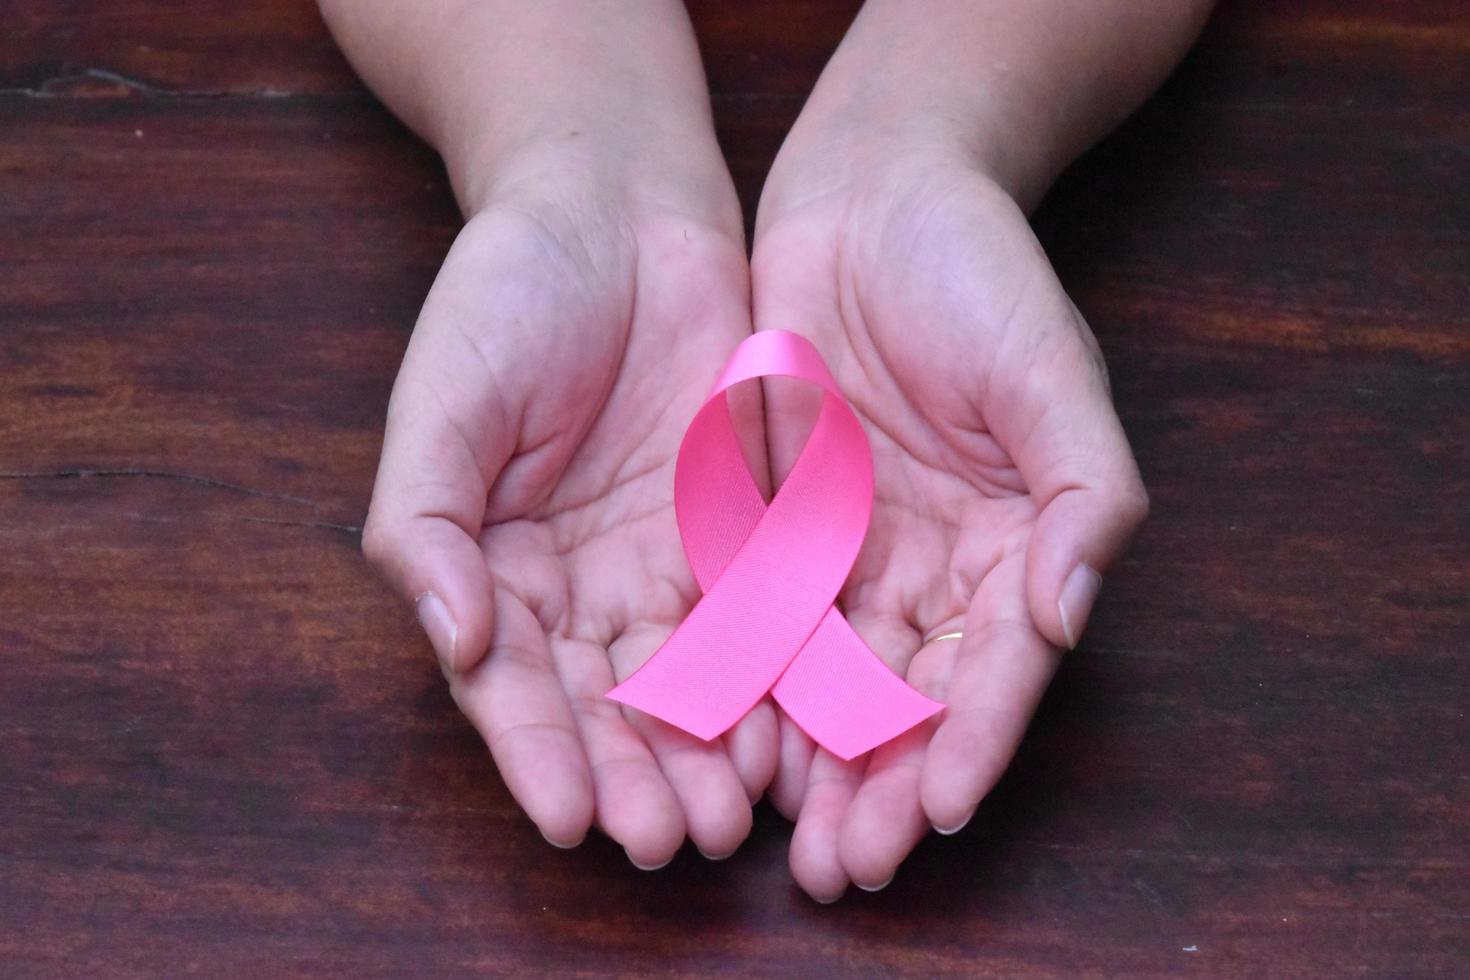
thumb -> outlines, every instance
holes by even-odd
[[[1069,317],[1063,314],[1042,344],[1033,348],[1026,369],[1013,372],[1013,383],[1003,386],[1010,428],[1017,437],[1006,442],[1040,511],[1028,544],[1026,580],[1027,606],[1034,624],[1051,643],[1066,649],[1075,648],[1093,607],[1103,576],[1147,515],[1148,499],[1125,435],[1112,405],[1105,368],[1090,330],[1068,301]]]
[[[474,411],[471,402],[460,405],[443,396],[420,398],[412,342],[390,404],[383,452],[363,537],[363,552],[405,598],[414,603],[417,616],[446,672],[465,671],[483,660],[491,639],[495,586],[478,539],[484,520],[490,482],[482,459],[487,449],[497,472],[508,454],[496,453],[505,435],[486,432],[476,418],[494,414]],[[483,442],[483,446],[470,445],[470,438]]]

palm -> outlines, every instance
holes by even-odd
[[[672,507],[672,471],[681,433],[718,364],[749,330],[743,257],[737,244],[681,218],[664,217],[612,228],[568,220],[565,215],[510,212],[484,214],[467,226],[441,272],[409,351],[395,398],[414,402],[416,411],[451,415],[454,422],[435,429],[452,434],[424,481],[484,482],[478,542],[495,584],[493,631],[485,661],[450,678],[456,700],[485,737],[511,790],[552,841],[576,841],[592,818],[642,866],[664,863],[687,834],[708,854],[725,854],[737,847],[750,826],[749,797],[762,790],[774,765],[775,721],[770,708],[754,714],[723,742],[709,745],[604,699],[604,693],[641,664],[684,616],[699,594],[682,551]]]
[[[851,623],[877,653],[915,687],[949,705],[944,716],[849,764],[818,751],[814,759],[790,747],[795,735],[783,717],[785,749],[774,792],[784,811],[800,814],[792,851],[793,871],[818,898],[839,894],[849,878],[868,888],[882,884],[930,825],[957,828],[1004,768],[1057,662],[1058,650],[1031,618],[1027,597],[1027,549],[1046,503],[1024,477],[1016,457],[1041,421],[1021,389],[1077,344],[1077,336],[1052,335],[1036,325],[1075,317],[1020,212],[978,178],[958,172],[942,180],[918,180],[858,205],[840,195],[808,202],[762,233],[754,263],[757,323],[800,330],[817,342],[868,431],[875,458],[875,505],[868,536],[839,602]],[[797,391],[778,387],[770,397],[771,456],[778,475],[794,458],[806,407]],[[963,640],[935,639],[963,630]]]

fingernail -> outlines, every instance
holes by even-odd
[[[416,613],[418,620],[428,637],[441,663],[446,671],[452,671],[457,637],[457,627],[446,605],[433,592],[425,592],[416,599]]]
[[[819,904],[824,905],[830,905],[835,903],[841,899],[845,893],[845,891],[841,892],[830,898],[817,898],[813,895],[813,900]]]
[[[631,853],[627,853],[628,858],[635,868],[642,871],[649,872],[660,870],[672,862],[673,856],[660,863],[648,865],[641,863],[632,856]]]
[[[713,854],[706,852],[701,848],[696,846],[697,851],[707,860],[714,862],[726,860],[735,854],[735,849],[722,854]]]
[[[560,842],[552,838],[543,831],[540,833],[546,841],[554,847],[564,850],[574,849],[578,846],[585,840],[585,836],[573,842],[567,843]]]
[[[948,836],[954,835],[965,828],[972,819],[976,811],[973,808],[960,822],[953,826],[946,828],[935,825],[935,831],[941,835]]]
[[[1060,595],[1058,605],[1060,617],[1068,649],[1075,649],[1081,633],[1084,628],[1101,584],[1101,576],[1087,564],[1080,564],[1073,570],[1064,583]]]
[[[864,885],[858,882],[858,887],[865,892],[873,893],[881,891],[890,885],[894,879],[895,875],[890,875],[889,878],[880,884],[873,886]]]

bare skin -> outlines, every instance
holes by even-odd
[[[824,74],[767,180],[748,267],[736,199],[714,139],[695,43],[681,4],[492,0],[421,6],[392,0],[323,0],[328,22],[368,83],[443,155],[468,220],[424,305],[394,391],[365,550],[416,607],[460,706],[483,735],[510,790],[550,842],[571,847],[594,825],[621,843],[639,868],[665,864],[687,836],[710,858],[731,854],[750,831],[750,803],[765,792],[797,824],[790,856],[795,880],[818,901],[836,900],[850,884],[881,888],[928,829],[958,830],[1005,768],[1054,669],[1083,630],[1101,579],[1147,511],[1147,499],[1111,401],[1098,344],[1056,279],[1024,216],[1062,166],[1142,99],[1187,47],[1209,4],[934,2],[921,21],[901,2],[870,0]],[[877,501],[868,539],[839,602],[853,625],[894,669],[949,707],[936,720],[849,764],[827,756],[766,702],[718,742],[707,744],[602,697],[650,655],[699,597],[672,516],[672,469],[679,438],[724,358],[752,328],[802,331],[821,348],[870,433],[877,470]],[[804,439],[811,393],[769,382],[765,404],[740,406],[759,480],[778,483]]]
[[[853,625],[892,668],[948,707],[941,717],[849,764],[818,750],[783,716],[781,761],[770,795],[797,825],[789,861],[798,884],[819,901],[836,900],[851,882],[871,891],[885,886],[914,845],[932,828],[948,834],[962,828],[1008,764],[1064,650],[1076,646],[1104,573],[1147,514],[1147,497],[1112,403],[1099,345],[1060,285],[1024,216],[1062,166],[1148,92],[1192,38],[1208,5],[1176,5],[1166,14],[1126,4],[937,3],[916,19],[907,4],[870,0],[837,53],[780,153],[763,192],[752,259],[755,327],[803,331],[821,348],[868,430],[876,458],[876,505],[869,536],[839,601]],[[802,393],[775,389],[766,407],[774,476],[791,464],[803,426]]]

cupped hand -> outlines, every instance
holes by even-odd
[[[816,750],[783,715],[780,764],[771,793],[779,809],[797,821],[789,860],[798,883],[817,900],[835,900],[851,881],[870,891],[886,884],[909,851],[931,827],[950,833],[962,827],[1008,763],[1064,649],[1075,646],[1104,573],[1145,515],[1148,501],[1112,403],[1098,344],[1060,285],[1021,211],[1008,194],[963,158],[875,147],[870,157],[847,149],[827,160],[819,150],[779,161],[763,198],[752,264],[756,328],[802,331],[818,345],[867,429],[876,459],[876,500],[868,537],[838,604],[853,626],[891,667],[948,708],[935,720],[848,764]],[[771,467],[778,480],[795,459],[809,417],[810,395],[794,387],[772,386],[766,406]]]
[[[384,449],[364,537],[364,550],[416,607],[460,707],[480,732],[512,794],[551,843],[572,847],[594,824],[625,847],[632,862],[648,869],[668,862],[687,835],[710,858],[733,853],[751,829],[751,802],[763,793],[776,763],[775,710],[763,704],[722,740],[709,744],[603,698],[606,691],[641,664],[682,619],[699,594],[681,547],[672,505],[672,472],[680,436],[722,361],[750,330],[747,266],[732,192],[729,222],[644,200],[579,175],[576,180],[521,182],[470,218],[443,264],[413,333],[390,403]]]

